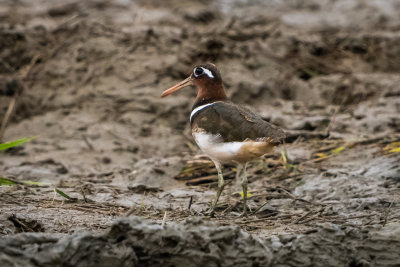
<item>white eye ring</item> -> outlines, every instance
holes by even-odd
[[[200,67],[196,67],[193,71],[194,76],[197,77],[198,77],[204,74],[204,69]]]
[[[195,77],[199,77],[200,76],[204,73],[205,74],[210,78],[213,79],[214,77],[211,71],[210,70],[203,67],[198,67],[194,69],[193,73]],[[199,68],[203,70],[203,72],[201,74],[197,75],[196,72],[196,70]]]

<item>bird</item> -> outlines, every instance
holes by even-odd
[[[220,72],[214,64],[210,63],[195,66],[190,75],[186,79],[164,91],[160,96],[165,97],[183,88],[191,85],[197,87],[197,95],[190,116],[190,121],[192,133],[195,141],[199,147],[213,162],[216,168],[218,175],[218,188],[216,196],[211,205],[210,213],[214,213],[216,207],[221,194],[224,188],[224,179],[222,173],[222,165],[227,163],[236,164],[236,175],[238,182],[240,179],[243,192],[243,216],[247,216],[247,196],[248,184],[246,170],[248,162],[258,158],[272,151],[274,147],[282,143],[285,137],[285,132],[280,128],[266,121],[259,115],[254,113],[247,108],[232,102],[227,96]]]

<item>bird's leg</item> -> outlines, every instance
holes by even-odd
[[[242,175],[240,175],[243,169],[243,165],[239,163],[237,163],[236,166],[236,183],[237,185],[241,184],[240,177]]]
[[[247,217],[247,184],[248,184],[246,171],[247,165],[247,163],[246,163],[243,168],[242,180],[243,196],[243,216]]]
[[[243,170],[243,165],[239,163],[237,163],[236,168],[236,174],[235,187],[234,187],[236,192],[233,193],[237,194],[235,193],[240,193],[241,187],[241,173]]]
[[[213,212],[218,202],[220,196],[224,188],[224,180],[222,174],[221,168],[221,164],[218,162],[213,160],[214,163],[218,173],[218,189],[216,197],[212,205],[211,212]]]

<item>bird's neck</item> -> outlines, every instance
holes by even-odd
[[[223,85],[221,83],[221,85],[209,87],[203,86],[205,87],[198,87],[197,97],[193,106],[192,109],[195,109],[196,107],[211,103],[218,101],[227,101],[228,99]]]

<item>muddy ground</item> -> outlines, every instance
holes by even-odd
[[[127,0],[109,1],[55,1],[5,1],[0,2],[0,113],[3,118],[10,103],[16,98],[15,108],[4,134],[3,141],[32,136],[37,137],[25,145],[8,150],[0,155],[0,175],[17,183],[11,186],[0,186],[0,261],[2,266],[36,265],[40,266],[81,265],[96,261],[103,266],[117,263],[124,266],[238,265],[321,266],[400,266],[400,260],[400,82],[400,1],[353,0],[295,1],[131,1]],[[225,166],[224,172],[228,183],[215,216],[211,218],[204,214],[216,192],[216,172],[212,164],[199,150],[191,137],[188,119],[196,91],[191,87],[165,99],[160,98],[161,92],[187,76],[195,64],[212,61],[219,67],[228,93],[234,102],[246,105],[287,132],[286,144],[249,166],[250,208],[253,214],[247,218],[239,217],[241,204],[234,178],[234,166]],[[68,194],[69,200],[55,192],[55,188]]]

